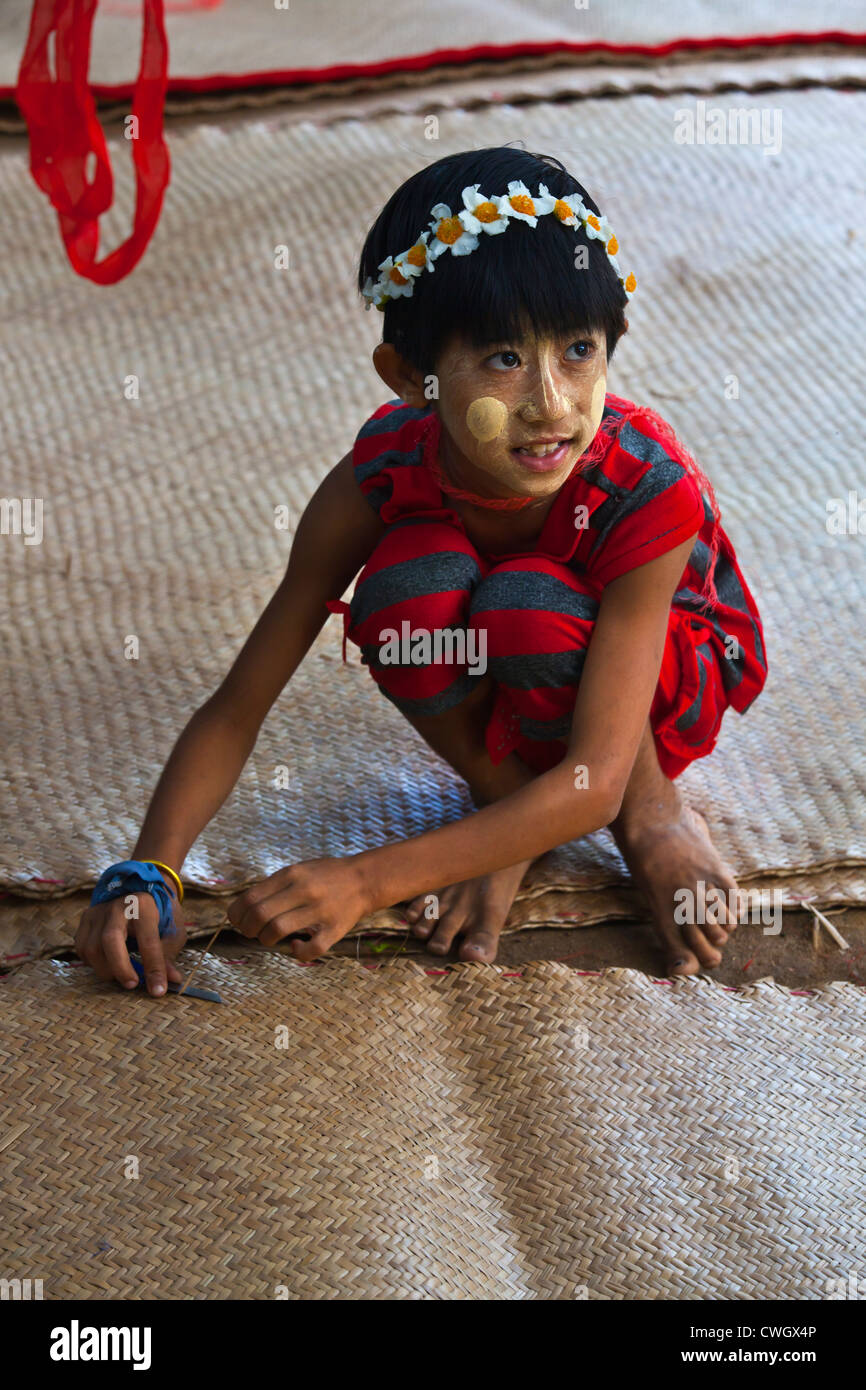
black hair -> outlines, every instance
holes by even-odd
[[[610,362],[618,336],[626,327],[624,311],[628,298],[599,238],[588,238],[582,227],[567,227],[552,215],[541,216],[535,228],[513,218],[504,234],[484,235],[476,251],[467,257],[445,252],[415,279],[411,296],[390,299],[384,308],[382,337],[422,374],[432,374],[439,355],[455,334],[476,348],[519,338],[529,329],[540,337],[603,330]],[[376,283],[381,261],[409,249],[430,225],[433,205],[446,203],[454,215],[463,209],[462,189],[478,183],[483,197],[505,194],[511,180],[522,181],[534,195],[542,182],[554,197],[578,194],[588,209],[600,215],[600,208],[557,158],[501,145],[447,155],[415,173],[393,193],[367,234],[359,262],[358,288],[361,292],[369,276]],[[575,251],[578,246],[588,247],[587,272],[575,273]]]

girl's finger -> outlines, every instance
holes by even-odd
[[[301,906],[288,911],[282,911],[269,921],[257,938],[264,947],[271,947],[292,933],[313,929],[318,926],[315,909],[309,906]]]
[[[166,994],[167,976],[166,963],[156,923],[141,918],[136,927],[136,934],[147,990],[153,996],[158,997]]]
[[[228,914],[229,919],[240,933],[250,938],[262,939],[260,934],[268,927],[271,921],[283,914],[308,905],[303,891],[295,885],[290,885],[268,895],[260,895],[233,917],[230,910]]]
[[[102,930],[98,953],[100,968],[95,957],[90,961],[102,978],[114,979],[127,988],[137,987],[139,980],[131,962],[127,946],[126,923],[124,918],[122,923],[112,923]]]
[[[343,937],[353,924],[349,923],[345,927],[336,926],[320,928],[309,940],[297,939],[291,943],[290,949],[295,958],[305,962],[314,960],[324,953],[334,944]]]
[[[244,891],[227,906],[226,915],[233,926],[244,934],[242,923],[252,907],[285,890],[291,885],[291,867],[288,867],[252,885]]]

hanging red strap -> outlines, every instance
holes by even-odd
[[[331,613],[343,615],[342,659],[345,664],[347,660],[347,638],[350,621],[350,605],[342,600],[331,600],[326,603],[327,608]]]
[[[29,129],[31,174],[39,187],[47,194],[58,213],[61,234],[75,272],[99,284],[115,283],[129,273],[141,258],[157,224],[170,173],[170,158],[163,136],[163,106],[168,74],[168,49],[162,0],[144,0],[144,20],[140,67],[133,94],[132,116],[136,118],[135,138],[130,139],[136,180],[136,202],[133,228],[129,237],[98,263],[99,217],[112,205],[113,179],[106,143],[88,81],[91,35],[97,0],[34,0],[28,38],[19,71],[15,96]],[[48,50],[54,34],[54,74],[50,70]],[[95,166],[88,181],[89,164]]]

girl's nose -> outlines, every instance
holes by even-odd
[[[546,421],[552,424],[564,418],[574,407],[568,396],[565,383],[550,373],[539,376],[537,384],[531,389],[528,396],[519,409],[524,419],[535,422]]]

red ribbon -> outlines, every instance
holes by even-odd
[[[140,66],[134,90],[132,115],[138,119],[137,138],[131,140],[136,180],[136,202],[132,234],[101,261],[97,261],[100,216],[113,204],[113,178],[106,142],[88,82],[91,35],[97,0],[34,0],[28,37],[18,76],[16,99],[27,124],[30,138],[30,167],[33,178],[58,212],[60,229],[71,265],[78,274],[100,284],[113,284],[129,273],[141,258],[156,227],[170,175],[170,157],[163,136],[163,107],[168,75],[168,47],[164,23],[163,0],[144,0],[144,19]],[[49,67],[49,50],[53,33],[55,73]],[[88,180],[88,164],[94,164],[92,180]]]

